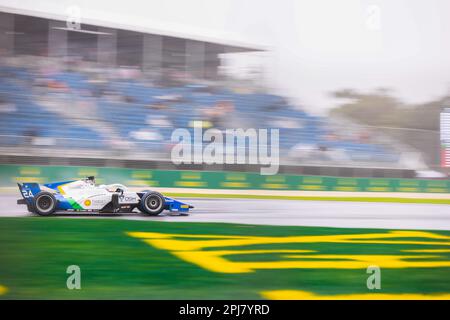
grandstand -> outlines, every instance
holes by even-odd
[[[236,52],[261,51],[258,47],[202,41],[198,38],[189,39],[110,27],[90,25],[83,26],[90,34],[63,28],[64,21],[3,12],[2,33],[11,35],[13,39],[0,38],[4,49],[0,69],[0,143],[3,153],[14,153],[26,146],[26,152],[48,150],[61,154],[61,150],[69,150],[81,156],[93,155],[104,157],[112,151],[131,159],[168,158],[171,132],[176,128],[191,128],[194,121],[201,120],[211,127],[224,128],[279,128],[282,162],[292,164],[346,165],[376,167],[401,168],[401,148],[371,132],[355,127],[340,128],[327,118],[314,116],[291,104],[284,98],[251,85],[230,86],[220,73],[220,55]],[[20,37],[43,40],[32,47]],[[159,54],[153,53],[159,42]]]

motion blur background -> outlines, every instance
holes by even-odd
[[[175,165],[170,161],[171,135],[174,128],[192,128],[195,122],[202,120],[205,128],[280,128],[281,173],[346,177],[448,178],[445,144],[440,134],[439,115],[449,106],[450,46],[443,36],[450,32],[450,6],[447,1],[313,1],[198,1],[132,1],[113,3],[106,1],[14,1],[0,0],[0,164],[98,166],[169,170],[174,169],[259,172],[259,167],[250,165]]]

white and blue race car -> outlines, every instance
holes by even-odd
[[[27,206],[29,212],[35,213],[42,216],[48,216],[59,211],[76,211],[107,213],[131,213],[136,208],[142,213],[155,216],[160,214],[164,210],[186,214],[193,206],[165,196],[158,192],[149,190],[144,190],[140,192],[129,191],[128,188],[121,184],[100,185],[96,186],[94,177],[88,177],[85,179],[50,183],[41,185],[37,183],[18,183],[19,188],[23,199],[17,200],[17,204],[23,204]]]

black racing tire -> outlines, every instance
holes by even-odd
[[[54,195],[50,193],[45,191],[41,191],[34,196],[33,201],[33,212],[34,212],[39,215],[44,216],[48,216],[54,213],[56,209],[57,205],[57,201]]]
[[[139,210],[144,213],[150,215],[154,216],[158,215],[164,210],[165,206],[165,199],[163,195],[158,192],[152,191],[150,191],[143,195],[139,206]]]

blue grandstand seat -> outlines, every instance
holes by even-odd
[[[150,128],[146,117],[165,117],[171,121],[173,127],[188,127],[192,120],[203,120],[198,108],[212,106],[221,101],[226,100],[232,101],[235,107],[235,112],[242,121],[260,128],[271,128],[275,117],[296,120],[301,124],[298,128],[280,128],[280,148],[289,149],[299,143],[321,145],[346,151],[354,159],[369,159],[383,161],[396,161],[399,156],[380,146],[368,143],[359,143],[348,141],[330,141],[326,139],[327,129],[327,118],[316,117],[290,106],[281,96],[260,93],[246,94],[238,94],[226,89],[213,91],[214,93],[199,92],[198,88],[206,86],[194,84],[168,88],[152,87],[137,80],[113,80],[105,88],[132,99],[127,102],[112,102],[103,97],[96,97],[98,115],[103,121],[110,122],[120,135],[130,138],[130,132]],[[24,68],[0,67],[0,73],[13,75],[0,78],[0,96],[16,106],[16,111],[2,114],[0,120],[0,136],[21,135],[27,130],[34,130],[44,137],[63,138],[56,140],[68,147],[95,148],[105,148],[103,138],[92,129],[75,124],[55,113],[49,112],[34,101],[31,86],[33,76]],[[66,83],[69,88],[74,90],[74,99],[83,99],[76,91],[81,90],[94,90],[95,86],[85,74],[67,71],[53,75],[55,80]],[[141,149],[156,150],[162,147],[161,141],[145,141],[133,140]],[[162,127],[153,128],[163,136],[163,142],[168,142],[173,128]],[[183,96],[183,101],[170,102],[163,97],[178,95]],[[159,103],[167,104],[168,108],[154,109],[150,105]],[[3,136],[0,143],[9,145],[15,141]]]

